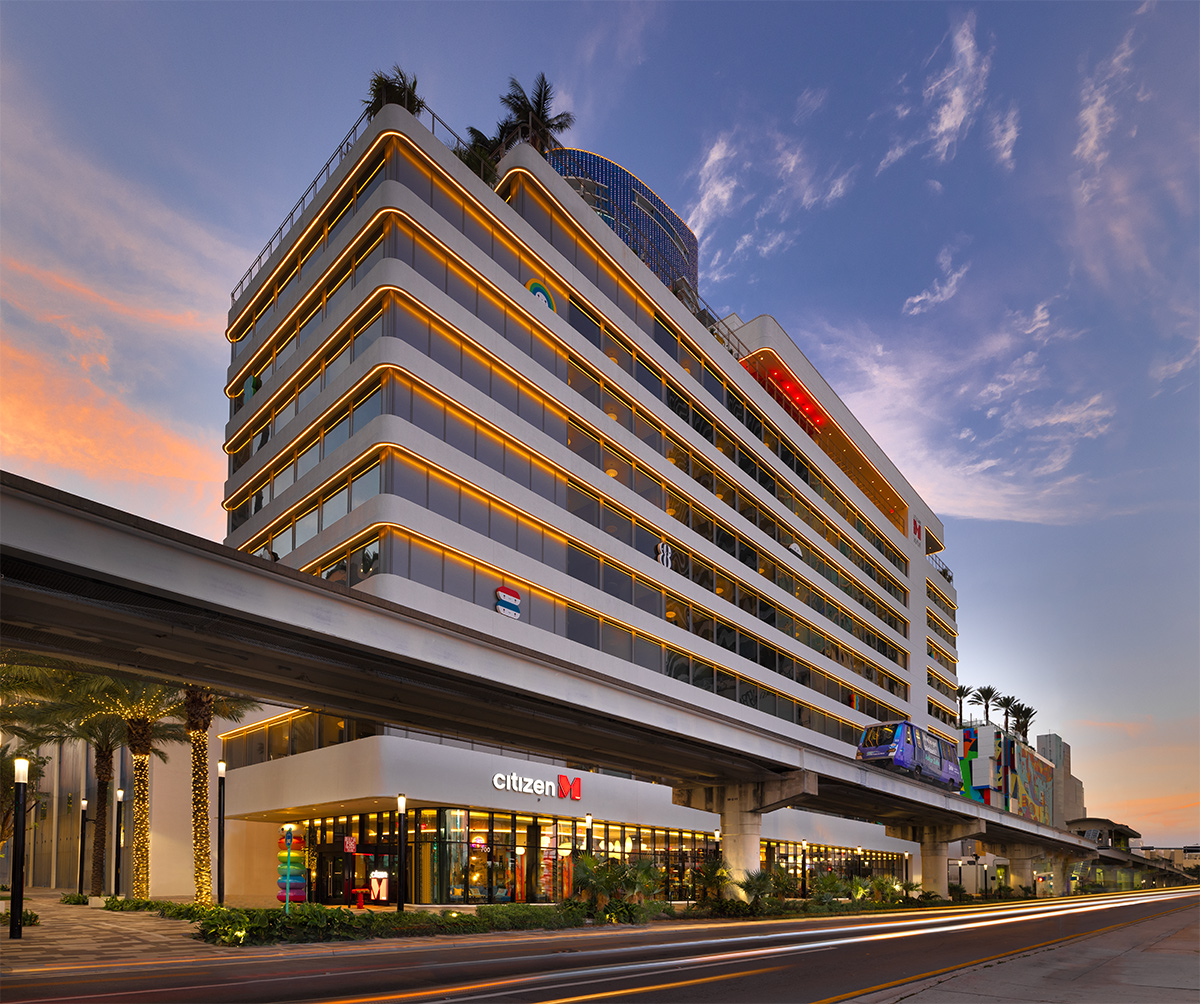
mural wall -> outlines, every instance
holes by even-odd
[[[1041,823],[1052,824],[1053,784],[1053,764],[1011,735],[1007,735],[997,726],[985,724],[963,728],[962,755],[960,759],[965,795],[974,801],[1001,809]]]

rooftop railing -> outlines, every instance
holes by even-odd
[[[364,110],[341,143],[329,158],[271,238],[231,292],[231,302],[235,303],[248,287],[263,265],[281,244],[284,237],[311,203],[318,192],[336,169],[372,120],[375,114],[369,106]],[[456,151],[469,149],[469,145],[430,108],[424,107],[414,115],[419,121],[427,117],[429,131],[449,148]],[[446,142],[446,134],[453,138],[453,143]],[[443,136],[437,136],[439,125]]]

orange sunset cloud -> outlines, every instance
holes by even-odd
[[[162,520],[163,511],[178,514],[170,523],[217,538],[223,534],[220,494],[227,467],[215,434],[210,445],[164,425],[159,419],[134,409],[93,382],[85,372],[59,359],[0,343],[0,451],[6,468],[46,482],[52,480],[49,472],[57,471],[73,484],[82,478],[98,486],[99,498]],[[130,498],[140,499],[141,504],[129,504]]]

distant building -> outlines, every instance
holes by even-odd
[[[1054,765],[1054,777],[1052,807],[1052,825],[1061,829],[1067,828],[1067,820],[1085,817],[1087,813],[1084,801],[1084,783],[1071,773],[1071,747],[1059,736],[1053,733],[1037,736],[1037,752]]]

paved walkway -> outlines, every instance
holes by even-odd
[[[1197,1004],[1200,1000],[1200,918],[1196,905],[1186,909],[1117,929],[1072,940],[1060,946],[1050,946],[928,979],[855,997],[842,1004],[1003,1004],[1053,1002],[1057,1004]]]

